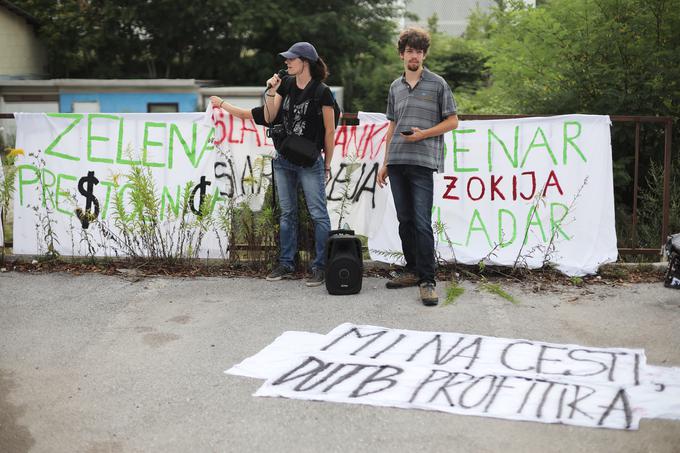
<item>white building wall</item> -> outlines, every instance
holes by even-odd
[[[38,78],[46,75],[46,52],[44,46],[38,41],[33,28],[24,18],[0,6],[0,78]]]

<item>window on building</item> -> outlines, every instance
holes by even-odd
[[[147,103],[147,113],[174,113],[179,112],[179,108],[178,103]]]
[[[98,101],[74,101],[72,105],[72,109],[73,113],[96,113],[100,112],[100,105]]]

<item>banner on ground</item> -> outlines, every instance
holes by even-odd
[[[424,332],[345,323],[325,335],[305,332],[286,332],[260,352],[229,369],[226,373],[266,380],[254,395],[439,411],[451,413],[547,423],[558,423],[581,426],[632,430],[638,428],[640,418],[664,418],[680,420],[680,368],[664,368],[647,365],[644,351],[640,349],[590,347],[446,332]]]
[[[177,220],[187,206],[186,222],[208,223],[199,213],[201,206],[214,217],[231,204],[245,201],[257,211],[272,180],[271,161],[276,153],[264,127],[210,109],[204,113],[158,114],[113,114],[91,113],[17,114],[17,145],[27,152],[17,160],[14,225],[15,253],[40,254],[50,247],[65,255],[99,255],[128,254],[121,239],[120,221],[163,222],[167,237],[179,242]],[[600,264],[616,260],[611,153],[608,116],[571,115],[547,118],[462,122],[457,130],[446,135],[446,172],[435,175],[435,198],[432,219],[435,224],[438,254],[444,259],[469,264],[480,263],[539,267],[549,262],[571,276],[595,272]],[[387,123],[381,114],[361,114],[361,126],[340,126],[336,132],[334,157],[326,190],[332,227],[347,225],[368,238],[373,259],[394,262],[400,247],[396,217],[390,189],[377,187],[376,176],[384,158]],[[147,176],[154,183],[158,212],[137,214],[133,186],[134,177]],[[200,256],[220,257],[226,255],[226,236],[214,221],[201,237]]]

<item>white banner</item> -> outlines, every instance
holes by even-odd
[[[302,332],[286,332],[258,354],[229,369],[225,373],[267,380],[254,395],[443,411],[457,414],[618,429],[637,429],[641,417],[680,419],[680,369],[647,366],[644,351],[639,349],[601,348],[445,332],[422,332],[346,323],[339,326],[326,335]]]
[[[22,254],[44,253],[48,244],[46,230],[59,239],[54,248],[65,255],[92,255],[92,243],[98,255],[127,254],[114,241],[117,231],[114,219],[131,212],[129,174],[135,167],[151,173],[161,208],[156,216],[173,232],[169,219],[177,217],[184,189],[189,186],[190,206],[196,212],[202,199],[209,197],[209,210],[214,214],[232,202],[247,201],[254,210],[259,209],[272,178],[271,158],[276,154],[264,127],[216,111],[215,118],[209,112],[190,114],[17,114],[17,145],[28,154],[19,158],[15,197],[14,252]],[[549,262],[570,276],[596,272],[598,265],[616,260],[611,152],[608,116],[571,115],[546,118],[461,122],[458,130],[446,135],[446,172],[435,175],[433,219],[439,256],[448,261],[539,267]],[[401,251],[395,211],[390,190],[377,188],[376,177],[384,156],[387,123],[381,114],[361,114],[362,125],[338,127],[335,151],[326,191],[333,229],[347,224],[359,234],[368,236],[373,259],[396,262],[394,251]],[[225,255],[226,241],[214,226],[201,242],[200,256],[220,257]],[[86,228],[82,213],[88,211],[101,228]],[[124,213],[115,202],[118,194],[126,204]],[[101,232],[102,224],[110,230]]]
[[[461,121],[457,129],[445,137],[446,149],[445,172],[435,175],[434,198],[432,219],[435,226],[437,252],[442,259],[467,264],[480,263],[537,268],[550,263],[569,276],[596,272],[599,265],[617,260],[617,248],[614,211],[612,160],[609,116],[569,115],[564,116],[503,120]],[[400,263],[398,256],[391,252],[401,250],[396,213],[391,202],[382,221],[381,234],[370,238],[369,245],[373,259]],[[381,117],[360,115],[361,121],[382,124]]]
[[[23,148],[27,154],[16,161],[18,166],[15,198],[14,235],[15,253],[24,254],[46,253],[52,251],[67,255],[127,255],[136,244],[155,244],[161,247],[175,247],[182,239],[178,226],[181,222],[183,198],[190,198],[187,208],[192,212],[185,220],[195,221],[201,200],[210,194],[214,203],[220,199],[217,186],[206,180],[206,175],[212,174],[215,160],[212,142],[213,129],[202,124],[203,114],[80,114],[76,113],[26,114],[15,114],[17,123],[17,147]],[[204,255],[221,256],[218,239],[213,231],[208,231],[202,242]],[[136,194],[132,189],[142,179],[150,181],[156,193]],[[157,211],[138,208],[141,198],[157,198]],[[134,223],[140,226],[125,238],[120,223]],[[145,237],[139,231],[146,231],[149,237]]]

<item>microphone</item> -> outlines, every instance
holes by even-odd
[[[282,79],[288,74],[286,69],[280,69],[277,74],[280,79]],[[271,89],[271,84],[268,83],[266,89],[267,91],[270,87]]]

